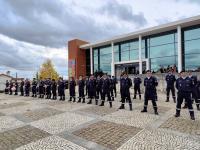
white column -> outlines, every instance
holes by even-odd
[[[178,40],[177,38],[178,44],[177,43],[178,46],[178,71],[179,73],[182,69],[182,45],[181,32],[181,26],[178,26],[177,29],[177,36]]]
[[[93,50],[91,46],[90,48],[90,66],[91,74],[93,74]]]
[[[143,36],[139,35],[139,74],[142,74],[142,37]]]
[[[112,55],[111,68],[111,76],[115,76],[115,72],[114,59],[114,43],[112,41],[111,45]]]
[[[150,70],[150,62],[149,57],[146,62],[146,70]]]

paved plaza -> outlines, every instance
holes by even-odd
[[[154,115],[151,102],[149,104],[148,113],[139,113],[143,107],[143,100],[133,100],[133,111],[129,111],[128,102],[126,105],[126,110],[120,110],[116,109],[121,105],[118,98],[113,104],[113,108],[109,109],[108,101],[104,107],[100,107],[93,104],[91,105],[79,103],[75,103],[66,101],[50,100],[27,97],[13,96],[0,94],[0,150],[11,150],[15,149],[20,150],[88,150],[86,149],[95,150],[200,150],[200,112],[196,111],[196,107],[194,105],[196,121],[190,120],[189,114],[188,110],[181,110],[181,118],[175,118],[175,105],[172,100],[168,103],[165,102],[165,95],[159,94],[158,109],[159,115]]]

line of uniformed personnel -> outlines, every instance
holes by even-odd
[[[81,75],[77,81],[72,77],[70,77],[69,84],[69,101],[86,103],[85,99],[86,94],[89,100],[86,104],[92,104],[93,99],[96,105],[103,106],[107,98],[110,107],[112,107],[112,103],[117,95],[116,88],[117,80],[113,75],[112,77],[106,74],[105,73],[102,77],[98,76],[95,78],[93,74],[85,80]],[[191,71],[187,72],[181,71],[178,78],[175,77],[171,69],[166,76],[166,96],[167,94],[166,102],[169,102],[169,96],[171,91],[174,103],[177,103],[175,118],[180,116],[181,105],[185,99],[185,106],[182,108],[188,108],[190,113],[191,119],[195,120],[193,108],[193,101],[195,101],[198,110],[200,110],[200,81],[197,80],[197,76],[192,75]],[[21,95],[29,96],[30,91],[30,87],[32,87],[32,97],[37,97],[37,92],[40,98],[44,98],[46,94],[46,99],[57,99],[57,92],[60,97],[60,100],[65,100],[65,89],[66,85],[61,77],[58,82],[49,79],[45,80],[41,80],[38,82],[34,79],[31,84],[27,79],[24,83],[23,80],[20,84],[20,89]],[[158,115],[157,98],[157,90],[158,82],[156,77],[152,75],[151,71],[147,69],[146,73],[146,77],[144,79],[144,85],[145,89],[144,96],[144,109],[140,112],[144,113],[147,112],[148,101],[151,99],[155,115]],[[132,85],[132,80],[128,76],[126,72],[121,74],[120,81],[120,85],[121,105],[118,109],[125,109],[125,103],[128,102],[130,110],[132,110],[132,102],[131,100],[130,89]],[[139,99],[141,99],[141,92],[140,88],[142,81],[139,76],[135,75],[133,80],[134,86],[134,95],[133,99],[136,99],[136,96],[139,95]],[[5,93],[8,93],[10,90],[10,95],[14,91],[17,96],[17,89],[18,84],[8,83],[7,81]],[[78,83],[78,100],[76,100],[76,86]],[[175,85],[177,90],[177,100],[175,94]],[[84,92],[86,88],[86,93]]]

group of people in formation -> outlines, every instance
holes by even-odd
[[[103,76],[97,76],[91,75],[89,78],[85,79],[81,75],[77,82],[74,77],[70,77],[69,84],[69,101],[80,103],[86,103],[85,98],[86,94],[89,100],[86,104],[92,104],[93,99],[96,105],[103,106],[107,100],[111,109],[112,103],[117,95],[116,85],[118,82],[116,77],[103,74]],[[198,82],[197,76],[192,75],[191,71],[186,72],[185,70],[181,71],[178,75],[177,79],[173,73],[173,70],[169,70],[165,78],[166,82],[166,102],[170,102],[169,101],[171,91],[174,103],[176,103],[176,112],[175,117],[180,117],[181,105],[185,99],[185,104],[183,108],[188,108],[189,110],[191,119],[195,120],[194,112],[193,107],[193,102],[195,101],[198,110],[200,111],[200,79]],[[65,83],[61,77],[57,83],[54,79],[40,80],[38,83],[34,78],[31,84],[28,80],[20,82],[20,88],[21,96],[24,96],[24,90],[25,88],[25,96],[29,96],[31,86],[32,88],[32,97],[37,97],[37,93],[39,96],[39,98],[44,98],[46,94],[46,99],[50,99],[57,100],[57,92],[60,97],[60,100],[65,100]],[[122,72],[120,79],[120,85],[121,105],[118,109],[125,109],[125,103],[128,103],[131,111],[132,109],[132,102],[130,92],[131,87],[133,82],[134,86],[134,95],[133,99],[135,99],[138,94],[141,101],[141,92],[140,88],[142,80],[137,74],[132,81],[126,72]],[[158,81],[156,77],[152,75],[152,71],[148,70],[146,72],[146,76],[143,81],[145,89],[144,96],[144,107],[141,113],[147,112],[148,101],[151,99],[155,115],[158,115],[157,98],[157,91]],[[7,82],[5,92],[6,94],[10,93],[11,95],[14,91],[16,96],[18,92],[18,86],[17,82],[13,84],[11,81],[11,83]],[[76,100],[76,86],[78,83],[78,100]],[[175,90],[175,86],[177,90],[177,99]]]
[[[38,94],[38,98],[43,98],[56,100],[58,95],[59,97],[60,95],[60,100],[65,100],[65,89],[66,85],[64,80],[60,77],[58,81],[56,83],[55,79],[50,80],[52,79],[49,78],[44,80],[41,80],[37,81],[34,77],[32,81],[32,83],[30,80],[26,79],[25,82],[23,79],[19,84],[17,81],[13,82],[6,81],[6,83],[5,94],[9,94],[10,95],[15,94],[13,95],[18,95],[18,92],[22,93],[19,95],[24,96],[30,96],[30,93],[32,93],[32,97],[36,98]]]

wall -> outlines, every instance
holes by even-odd
[[[85,50],[79,48],[80,46],[88,43],[88,42],[77,39],[75,39],[68,42],[68,61],[70,62],[71,60],[75,60],[75,66],[74,70],[75,74],[74,76],[77,80],[80,75],[86,76],[86,55]],[[68,68],[68,74],[70,78],[69,70]],[[70,67],[69,65],[68,63],[68,67]]]

